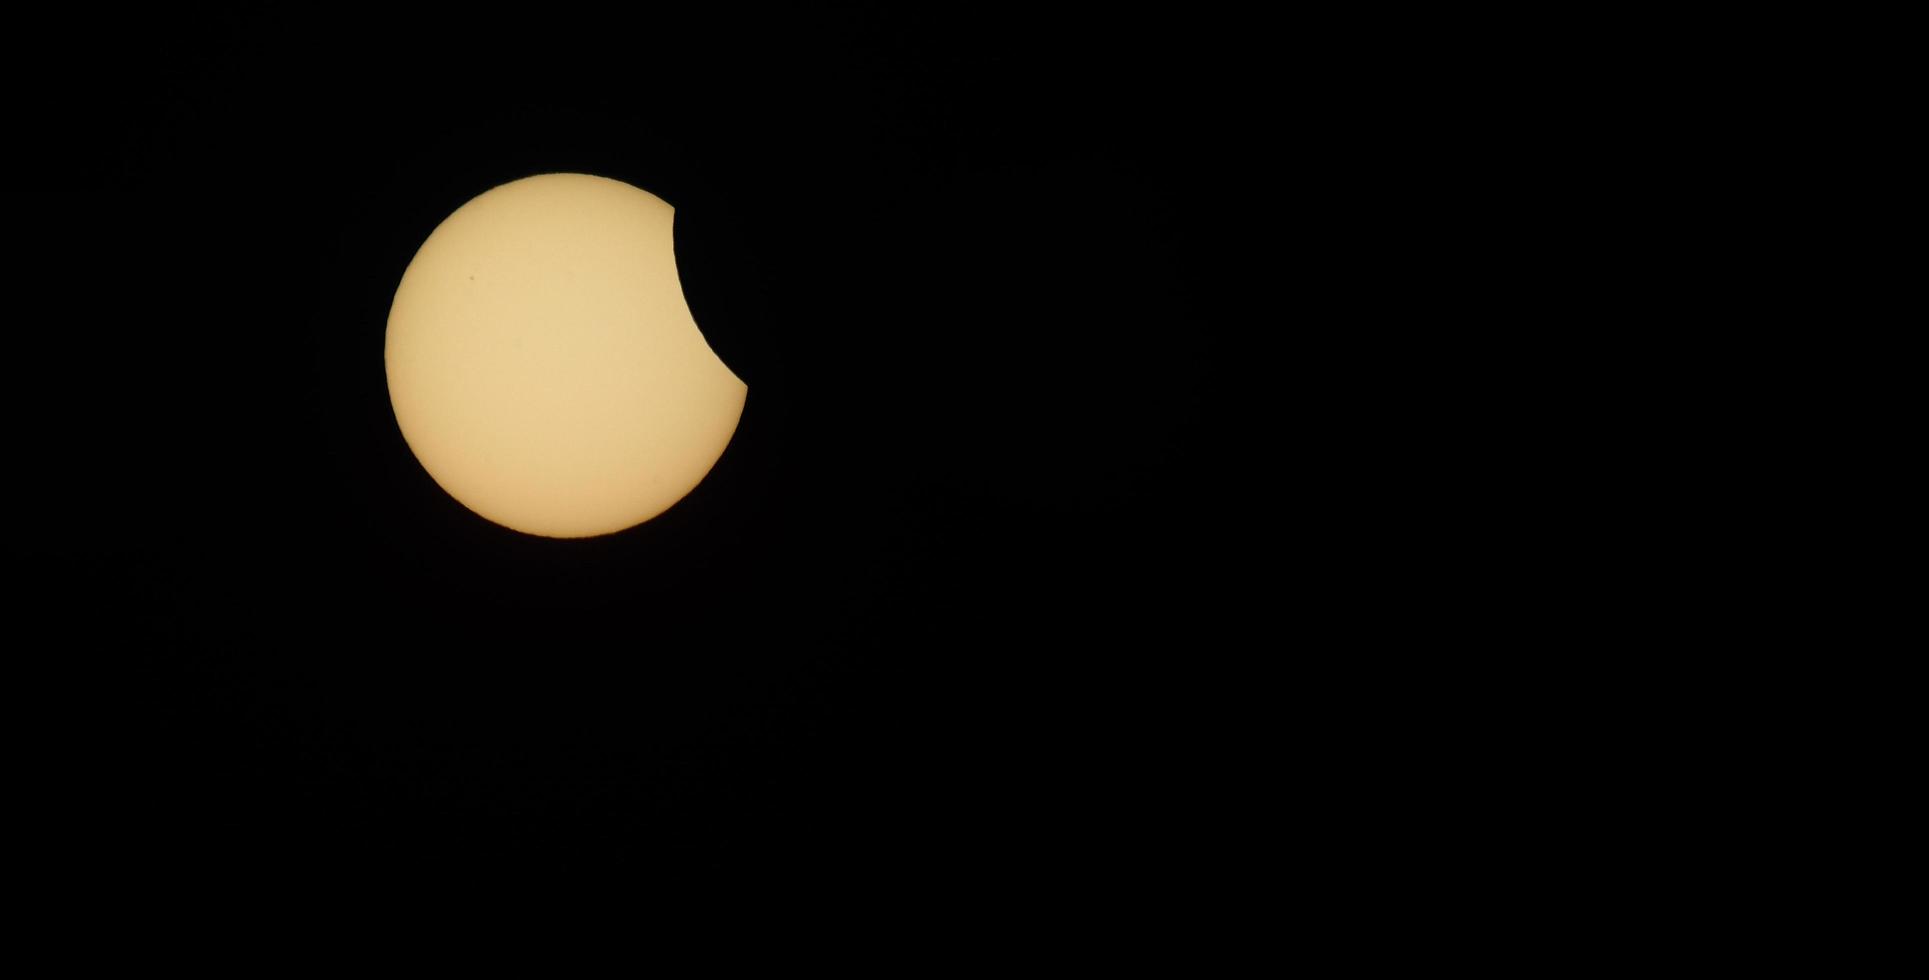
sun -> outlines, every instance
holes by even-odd
[[[744,410],[748,387],[712,352],[683,299],[673,248],[674,208],[648,192],[620,181],[583,174],[543,174],[497,186],[461,206],[431,233],[405,270],[391,306],[384,345],[391,405],[405,442],[433,479],[458,502],[490,521],[529,534],[562,539],[621,532],[663,513],[698,485],[729,445]]]

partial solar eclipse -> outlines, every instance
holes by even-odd
[[[740,421],[748,389],[711,350],[684,301],[675,264],[672,206],[644,190],[619,181],[582,174],[544,174],[498,186],[461,206],[435,229],[413,257],[396,291],[387,323],[385,358],[390,399],[405,442],[433,479],[457,501],[492,522],[533,535],[572,539],[618,532],[662,514],[696,487],[724,452]]]

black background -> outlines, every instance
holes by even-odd
[[[309,874],[412,867],[479,873],[552,868],[696,873],[726,880],[852,874],[929,879],[1056,875],[1123,882],[1200,859],[1220,819],[1209,807],[1227,663],[1267,655],[1272,637],[1224,629],[1280,559],[1245,544],[1227,461],[1268,451],[1226,435],[1226,325],[1213,315],[1208,202],[1230,174],[1217,130],[1265,121],[1228,117],[1229,28],[1146,17],[995,14],[914,17],[863,7],[792,15],[546,12],[498,19],[476,8],[407,22],[309,12],[160,16],[60,28],[60,66],[41,76],[33,196],[58,218],[37,245],[54,273],[33,286],[59,310],[21,349],[27,450],[40,456],[32,525],[20,539],[30,647],[58,664],[57,715],[41,746],[65,781],[55,851],[99,872]],[[388,406],[381,356],[387,305],[413,251],[446,214],[491,186],[552,170],[628,180],[675,205],[678,264],[697,323],[751,391],[740,430],[706,482],[664,516],[619,535],[581,541],[532,539],[487,523],[443,494],[407,451]]]

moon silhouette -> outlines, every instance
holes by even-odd
[[[428,236],[401,277],[386,324],[385,364],[392,407],[405,442],[432,478],[458,502],[494,523],[536,536],[571,538],[614,533],[659,516],[696,487],[727,448],[744,410],[748,389],[711,350],[682,297],[673,248],[673,207],[646,191],[616,180],[582,174],[543,174],[500,185],[463,204]]]

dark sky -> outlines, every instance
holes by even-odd
[[[321,9],[63,27],[72,55],[31,112],[47,135],[19,152],[44,176],[35,198],[58,216],[45,248],[68,319],[30,337],[21,359],[45,482],[19,552],[62,707],[46,745],[66,779],[60,847],[100,873],[334,874],[360,868],[657,870],[739,880],[788,875],[1129,877],[1184,856],[1210,760],[1215,668],[1232,651],[1262,657],[1269,638],[1227,632],[1234,571],[1278,562],[1240,546],[1228,454],[1226,377],[1205,223],[1223,171],[1220,27],[1141,18],[913,17],[861,9],[778,19],[635,15],[529,23],[476,20],[475,9],[446,19],[338,19]],[[675,205],[678,263],[697,323],[751,391],[740,431],[706,482],[663,517],[616,536],[575,542],[528,538],[487,523],[444,495],[408,453],[388,406],[381,355],[388,300],[417,245],[454,208],[493,185],[547,170],[592,172],[638,184]]]

